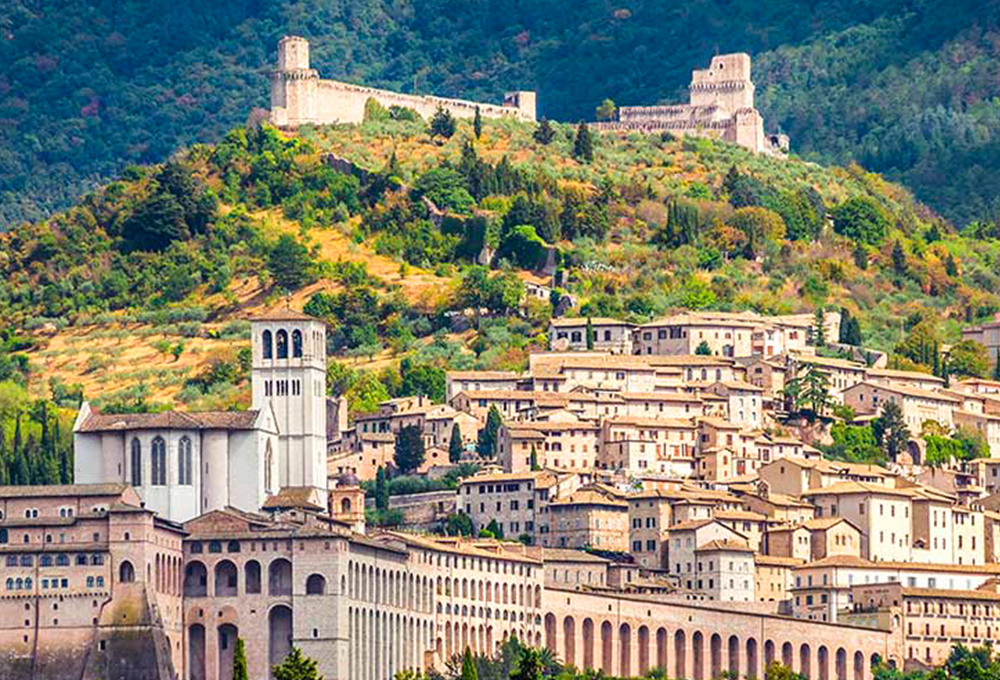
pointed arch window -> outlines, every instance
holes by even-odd
[[[185,485],[192,485],[192,446],[191,439],[186,435],[180,439],[178,447],[178,484]]]
[[[158,436],[153,439],[151,447],[151,485],[158,486],[166,485],[166,479],[167,475],[166,468],[166,445],[165,441],[162,437]]]
[[[268,439],[266,445],[264,464],[264,482],[265,492],[271,493],[272,489],[272,483],[273,453],[271,441],[272,440]]]
[[[271,330],[264,330],[261,337],[262,341],[262,353],[264,359],[271,359],[273,354],[272,335]]]
[[[288,359],[288,335],[286,330],[281,329],[276,332],[276,359]]]
[[[131,442],[131,484],[136,487],[142,486],[142,449],[141,444],[138,438],[133,438]]]
[[[303,336],[301,330],[293,330],[292,335],[292,356],[295,358],[301,358],[303,355]]]

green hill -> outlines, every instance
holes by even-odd
[[[267,101],[266,77],[277,39],[286,32],[304,35],[312,40],[315,65],[326,75],[382,86],[493,100],[510,88],[537,88],[542,114],[570,122],[589,117],[604,96],[624,105],[679,99],[693,69],[717,51],[750,51],[754,56],[760,103],[768,123],[792,134],[793,150],[813,160],[846,164],[853,159],[908,185],[920,199],[957,222],[979,221],[996,230],[999,154],[997,0],[979,2],[835,0],[823,3],[729,1],[725,2],[563,1],[453,3],[442,0],[368,1],[206,2],[128,4],[74,0],[39,3],[14,0],[0,9],[0,225],[50,214],[134,163],[159,162],[187,144],[216,140]]]

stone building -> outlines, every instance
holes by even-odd
[[[325,491],[327,486],[325,365],[326,361],[325,324],[311,317],[288,310],[280,310],[251,319],[252,368],[251,373],[252,403],[248,411],[216,412],[165,412],[122,414],[102,414],[83,403],[74,424],[74,479],[81,483],[128,483],[136,489],[146,506],[171,521],[186,521],[208,511],[229,506],[256,512],[267,497],[285,486],[309,486]]]
[[[684,105],[628,106],[619,108],[615,122],[593,124],[597,129],[611,131],[668,131],[677,135],[715,138],[740,145],[756,153],[783,156],[788,152],[788,137],[780,134],[765,135],[763,118],[754,105],[754,85],[751,79],[751,59],[747,53],[717,55],[712,58],[709,68],[693,70],[690,88],[690,102]]]
[[[129,680],[138,676],[152,680],[171,680],[172,669],[183,668],[184,645],[181,590],[183,529],[178,525],[159,518],[143,507],[138,493],[123,483],[109,484],[0,487],[0,650],[0,677],[13,679],[41,677],[51,680]]]
[[[628,549],[628,527],[629,505],[621,496],[599,485],[588,485],[569,494],[549,501],[546,509],[549,531],[542,536],[542,545],[563,548],[591,548],[625,553]]]
[[[270,99],[270,122],[277,127],[292,128],[305,124],[359,123],[363,121],[368,100],[373,100],[385,108],[400,107],[413,110],[425,119],[430,119],[440,107],[458,118],[472,118],[478,108],[483,118],[496,118],[509,117],[529,121],[535,121],[536,97],[535,92],[521,91],[505,93],[502,105],[485,104],[433,96],[404,94],[331,80],[320,79],[318,72],[310,66],[310,46],[306,39],[296,36],[285,36],[278,42],[277,67],[271,74]]]

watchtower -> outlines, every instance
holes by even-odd
[[[316,91],[319,80],[318,72],[310,67],[309,44],[306,39],[296,36],[286,36],[279,41],[277,67],[271,74],[271,112],[270,117],[272,124],[281,127],[294,127],[304,123],[316,122]]]
[[[694,106],[717,106],[732,114],[741,109],[754,107],[754,86],[751,80],[751,58],[746,52],[714,56],[708,69],[700,69],[692,71],[692,79],[690,87],[690,104]]]

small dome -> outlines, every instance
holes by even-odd
[[[357,477],[354,473],[348,472],[343,474],[337,479],[337,488],[346,487],[359,487],[360,483]]]

